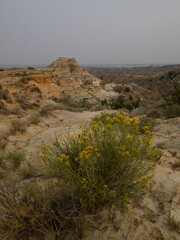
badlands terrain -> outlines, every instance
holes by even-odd
[[[173,90],[175,83],[178,87],[180,76],[180,66],[154,67],[133,69],[83,69],[75,59],[59,58],[48,67],[35,69],[12,69],[0,71],[0,183],[2,187],[8,179],[18,179],[19,183],[27,182],[31,180],[41,182],[46,181],[43,162],[40,157],[42,140],[47,144],[56,139],[60,140],[68,134],[72,135],[81,131],[79,127],[87,125],[95,115],[99,115],[103,112],[111,113],[120,112],[122,108],[132,116],[136,116],[151,125],[154,134],[153,143],[159,150],[159,156],[155,162],[154,175],[151,180],[151,188],[135,202],[129,202],[127,211],[123,213],[115,209],[101,211],[89,217],[89,225],[81,238],[67,238],[71,239],[128,240],[180,240],[180,117],[179,113],[172,118],[169,112],[165,115],[163,105],[166,103],[162,95],[167,95],[169,91]],[[16,166],[14,162],[3,159],[3,155],[21,150],[25,151],[24,159]],[[25,239],[40,239],[35,236],[30,236]]]

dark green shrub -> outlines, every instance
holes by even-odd
[[[115,109],[119,109],[125,107],[124,98],[121,96],[119,96],[117,100],[115,100],[110,104],[111,108],[115,110]]]
[[[164,110],[163,111],[163,116],[164,114],[167,118],[171,118],[178,117],[180,116],[180,105],[178,104],[174,104],[166,106]]]
[[[125,90],[125,92],[130,92],[130,87],[126,87]]]

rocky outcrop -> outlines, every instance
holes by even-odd
[[[57,70],[62,72],[63,73],[71,73],[79,71],[80,71],[81,73],[82,69],[79,64],[75,59],[76,58],[67,58],[61,57],[59,58],[55,61],[52,63],[51,63],[50,67]]]

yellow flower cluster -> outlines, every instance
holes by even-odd
[[[124,119],[124,124],[126,125],[130,125],[130,119]]]
[[[133,136],[129,136],[131,135],[127,136],[126,135],[126,139],[132,141],[133,140]]]
[[[124,158],[125,156],[130,157],[131,156],[129,152],[127,151],[123,151],[125,152],[121,152],[121,154]]]
[[[138,125],[139,123],[138,118],[136,117],[132,118],[131,121],[133,121],[135,125]]]
[[[93,147],[91,146],[87,146],[83,151],[79,153],[79,158],[82,158],[80,159],[84,158],[89,159],[93,151]]]
[[[91,139],[89,137],[85,136],[83,138],[84,141],[89,141]]]
[[[149,126],[145,126],[141,129],[146,130],[150,129],[149,128]]]
[[[149,180],[146,176],[142,176],[140,181],[145,181],[147,184],[149,181]]]
[[[62,154],[58,159],[60,162],[66,164],[67,166],[71,165],[69,163],[69,156],[64,154]]]

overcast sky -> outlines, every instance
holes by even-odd
[[[74,57],[82,64],[135,64],[140,63],[144,64],[155,63],[170,63],[168,64],[180,63],[180,0],[0,0],[0,64],[49,64],[57,58],[61,56],[68,57]]]

